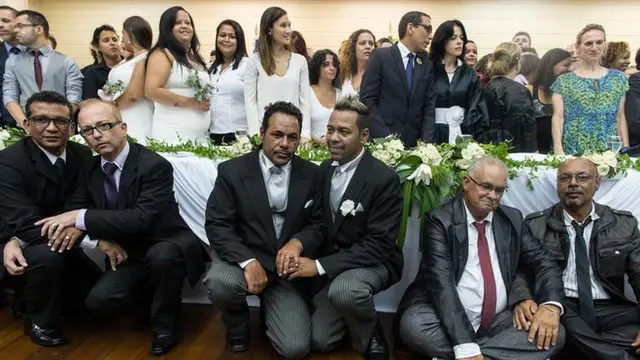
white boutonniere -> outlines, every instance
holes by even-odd
[[[416,59],[416,63],[419,65],[422,65],[423,63],[421,58],[417,57]]]
[[[352,216],[356,216],[356,213],[364,211],[362,204],[360,202],[356,207],[355,203],[351,200],[344,200],[340,207],[340,210],[342,214],[342,216],[345,216],[349,214]]]

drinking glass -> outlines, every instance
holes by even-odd
[[[607,142],[608,148],[611,152],[618,153],[622,147],[622,140],[620,136],[615,135],[609,137]]]
[[[456,143],[463,143],[468,142],[472,140],[472,136],[468,134],[461,134],[456,137]]]

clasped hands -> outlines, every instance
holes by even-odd
[[[528,331],[528,340],[533,343],[536,339],[537,334],[537,346],[538,350],[549,350],[550,346],[554,346],[557,344],[561,311],[557,306],[550,304],[544,304],[540,306],[532,300],[523,300],[517,304],[512,314],[514,327],[519,330]]]

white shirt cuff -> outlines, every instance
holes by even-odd
[[[239,266],[243,269],[250,263],[255,260],[256,260],[255,258],[251,258],[251,259],[239,263]]]
[[[98,241],[99,240],[96,240],[90,239],[88,235],[85,235],[80,244],[79,243],[80,248],[89,249],[94,249],[97,247]]]
[[[325,269],[323,268],[319,260],[315,260],[318,273],[319,276],[325,275],[326,273]]]
[[[87,209],[80,209],[78,213],[76,218],[75,227],[76,228],[83,231],[86,231],[85,220],[85,216]]]
[[[564,309],[562,305],[558,302],[553,301],[550,301],[543,303],[539,306],[546,305],[553,305],[558,306],[561,312],[560,314],[561,316],[564,315]]]
[[[463,343],[465,344],[460,344],[453,347],[454,354],[456,359],[466,358],[481,355],[481,351],[479,345],[476,343]]]

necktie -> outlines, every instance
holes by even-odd
[[[338,212],[340,208],[340,201],[342,200],[343,192],[342,190],[346,171],[341,171],[341,169],[336,166],[331,180],[330,195],[330,204],[334,220],[335,220],[335,216]]]
[[[113,162],[108,162],[103,165],[103,170],[105,174],[104,187],[106,200],[107,210],[115,210],[117,207],[117,201],[118,191],[116,182],[114,174],[118,168]]]
[[[485,235],[486,226],[484,222],[473,222],[478,232],[478,251],[482,276],[483,276],[484,292],[481,316],[481,327],[488,330],[495,315],[496,309],[496,285],[490,256],[488,243]]]
[[[61,181],[61,183],[64,176],[65,166],[65,162],[62,158],[58,157],[55,162],[54,165],[58,174],[59,178]]]
[[[273,222],[276,235],[276,239],[280,237],[282,226],[284,222],[284,218],[283,214],[286,209],[287,203],[287,178],[285,173],[280,166],[272,166],[269,170],[270,173],[268,181],[268,190]]]
[[[414,54],[412,53],[407,54],[408,60],[406,68],[406,77],[408,89],[410,91],[412,86],[413,70],[413,62]]]
[[[9,54],[17,55],[21,53],[20,49],[17,47],[12,47],[9,52],[11,53]]]
[[[33,51],[34,59],[34,70],[36,83],[37,85],[39,90],[42,90],[43,81],[43,77],[41,64],[39,58],[40,54],[42,53],[38,50]]]
[[[590,261],[584,237],[584,229],[591,221],[590,217],[581,225],[574,221],[571,222],[576,232],[575,243],[575,258],[578,289],[580,315],[594,331],[597,329],[597,323],[591,288],[590,267]]]

